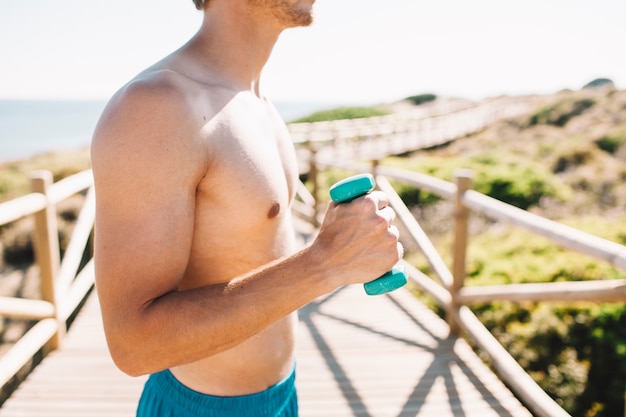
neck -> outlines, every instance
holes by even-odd
[[[233,1],[229,7],[218,7],[227,2],[216,2],[215,7],[210,7],[206,10],[203,23],[199,31],[184,48],[193,55],[194,59],[206,70],[206,74],[214,80],[217,76],[218,81],[234,89],[251,91],[260,96],[259,83],[262,70],[270,56],[274,45],[283,29],[277,25],[270,24],[260,16],[256,16],[246,7],[233,7],[233,3],[240,3],[232,0],[227,1]]]

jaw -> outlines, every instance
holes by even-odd
[[[249,4],[257,6],[262,13],[273,20],[284,29],[289,28],[310,26],[313,22],[314,18],[313,9],[313,4],[315,0],[249,0]]]

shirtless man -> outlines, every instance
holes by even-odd
[[[96,284],[109,348],[117,367],[131,376],[150,374],[138,410],[138,416],[297,416],[297,402],[294,385],[294,335],[299,307],[344,285],[369,282],[391,268],[402,256],[396,228],[392,225],[395,215],[383,193],[375,192],[344,205],[330,204],[317,237],[307,248],[297,249],[290,210],[298,179],[295,154],[286,128],[273,106],[263,97],[259,85],[261,72],[280,33],[287,28],[311,24],[313,0],[211,0],[206,4],[193,0],[205,16],[200,31],[181,48],[135,77],[112,97],[97,126],[92,145],[92,160],[97,198],[95,245]]]

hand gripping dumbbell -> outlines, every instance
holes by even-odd
[[[349,202],[354,199],[370,192],[375,188],[375,181],[373,176],[369,174],[359,174],[340,181],[333,185],[330,189],[330,195],[332,200],[337,203]],[[364,284],[365,292],[369,295],[380,295],[397,289],[403,286],[408,282],[402,265],[398,263],[388,272],[373,281]]]

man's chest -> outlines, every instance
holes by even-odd
[[[213,136],[208,137],[211,159],[207,175],[199,185],[197,197],[201,200],[206,200],[206,205],[199,200],[200,206],[226,210],[242,224],[252,224],[278,218],[289,209],[298,181],[298,170],[295,152],[287,130],[282,122],[275,122],[270,119],[248,114],[240,123],[231,123],[218,129]]]

